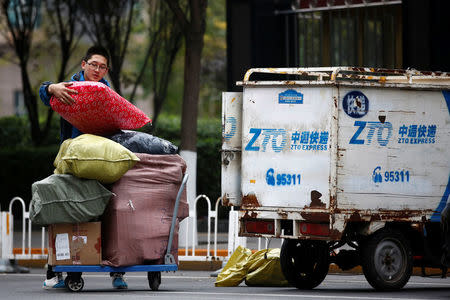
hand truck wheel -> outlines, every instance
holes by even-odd
[[[157,271],[159,272],[148,272],[148,278],[149,286],[151,290],[156,291],[158,290],[161,283],[161,272]]]
[[[82,277],[77,278],[68,275],[65,279],[65,284],[67,289],[72,292],[78,292],[82,290],[84,286],[84,281]]]

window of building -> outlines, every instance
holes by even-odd
[[[370,5],[363,6],[362,1],[334,1],[334,5],[322,6],[310,6],[296,10],[298,41],[297,45],[298,53],[297,65],[305,67],[328,66],[354,66],[396,68],[402,68],[402,38],[401,1],[372,1]],[[310,3],[314,1],[305,1]]]

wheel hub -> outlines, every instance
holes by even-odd
[[[383,241],[378,245],[375,255],[375,265],[378,272],[384,279],[391,280],[402,272],[404,265],[402,262],[402,256],[400,248],[394,242],[390,241]]]

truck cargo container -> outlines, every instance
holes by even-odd
[[[347,67],[314,68],[250,69],[237,85],[242,86],[243,93],[223,93],[222,203],[239,208],[239,235],[251,237],[284,238],[280,260],[284,275],[291,285],[301,289],[313,289],[325,279],[331,262],[344,270],[360,265],[368,282],[377,290],[393,290],[402,288],[410,278],[413,266],[441,268],[444,277],[448,270],[441,262],[443,237],[439,222],[441,214],[447,203],[450,190],[450,75],[446,73]]]

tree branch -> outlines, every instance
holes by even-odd
[[[176,17],[176,19],[183,31],[186,32],[189,25],[189,22],[186,16],[186,15],[181,8],[178,0],[166,0],[166,2],[167,4],[175,15]]]

